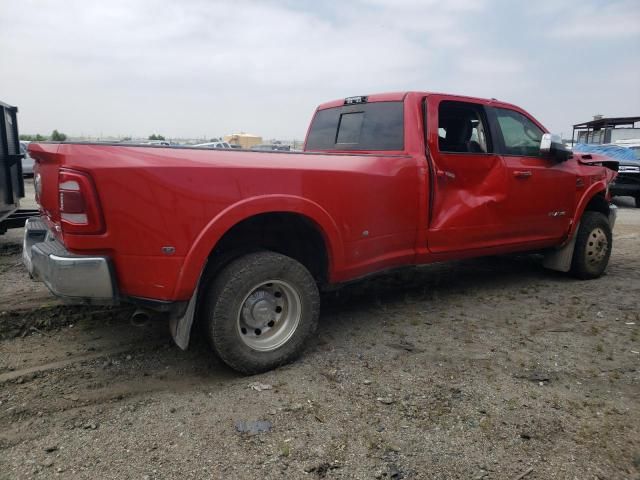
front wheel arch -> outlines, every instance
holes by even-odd
[[[584,211],[592,211],[601,213],[608,217],[610,210],[609,202],[605,199],[605,192],[598,192],[592,197],[586,205]]]
[[[570,239],[576,232],[578,228],[580,220],[587,211],[594,211],[599,212],[606,216],[609,216],[610,210],[610,203],[606,197],[606,185],[602,181],[592,185],[584,192],[577,205],[574,215],[574,222],[569,234]]]

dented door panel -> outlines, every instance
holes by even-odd
[[[501,158],[496,155],[440,154],[434,160],[435,169],[434,200],[432,219],[429,234],[429,249],[433,252],[453,251],[468,248],[479,248],[493,245],[504,241],[505,236],[509,234],[508,227],[504,220],[507,209],[508,189],[507,175]]]
[[[487,125],[485,125],[487,137],[486,152],[453,152],[440,151],[439,127],[441,123],[439,117],[440,102],[447,100],[445,96],[433,95],[428,98],[427,111],[428,132],[427,137],[433,172],[432,197],[433,201],[428,232],[428,248],[433,253],[490,247],[508,242],[512,235],[512,225],[504,221],[508,208],[509,185],[506,168],[501,157],[492,152],[492,142]],[[481,113],[481,120],[488,125],[483,105],[476,103],[467,103],[470,107]],[[460,102],[463,108],[466,102]]]

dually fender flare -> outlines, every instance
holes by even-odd
[[[249,218],[263,213],[293,213],[302,215],[314,223],[323,237],[326,246],[330,273],[344,263],[344,254],[342,237],[335,221],[320,205],[308,199],[290,195],[266,195],[243,200],[228,207],[211,220],[198,236],[186,257],[175,290],[174,298],[189,298],[189,303],[183,315],[169,319],[171,332],[175,342],[182,350],[187,348],[196,309],[201,279],[210,254],[220,240],[232,227]]]
[[[571,239],[577,230],[578,226],[587,206],[592,199],[601,192],[605,192],[607,188],[607,184],[605,180],[601,180],[594,183],[587,188],[579,200],[575,213],[571,228],[569,232],[568,238]]]
[[[598,194],[606,190],[606,183],[604,180],[592,184],[584,193],[580,199],[574,217],[572,224],[567,236],[567,240],[558,248],[544,255],[543,266],[549,269],[563,272],[567,272],[570,270],[574,252],[577,232],[579,228],[581,219],[589,202]]]

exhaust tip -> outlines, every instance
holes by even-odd
[[[149,322],[150,318],[150,314],[145,310],[141,309],[137,309],[130,317],[130,323],[134,326],[138,327],[142,327],[146,326]]]

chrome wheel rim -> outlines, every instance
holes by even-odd
[[[589,265],[595,266],[602,262],[606,255],[608,250],[608,239],[604,231],[600,228],[594,228],[589,235],[585,252],[586,260]]]
[[[253,287],[244,298],[240,306],[237,317],[237,331],[243,343],[254,350],[265,352],[274,350],[285,344],[295,332],[300,322],[302,307],[299,293],[290,283],[280,280],[268,280]]]

